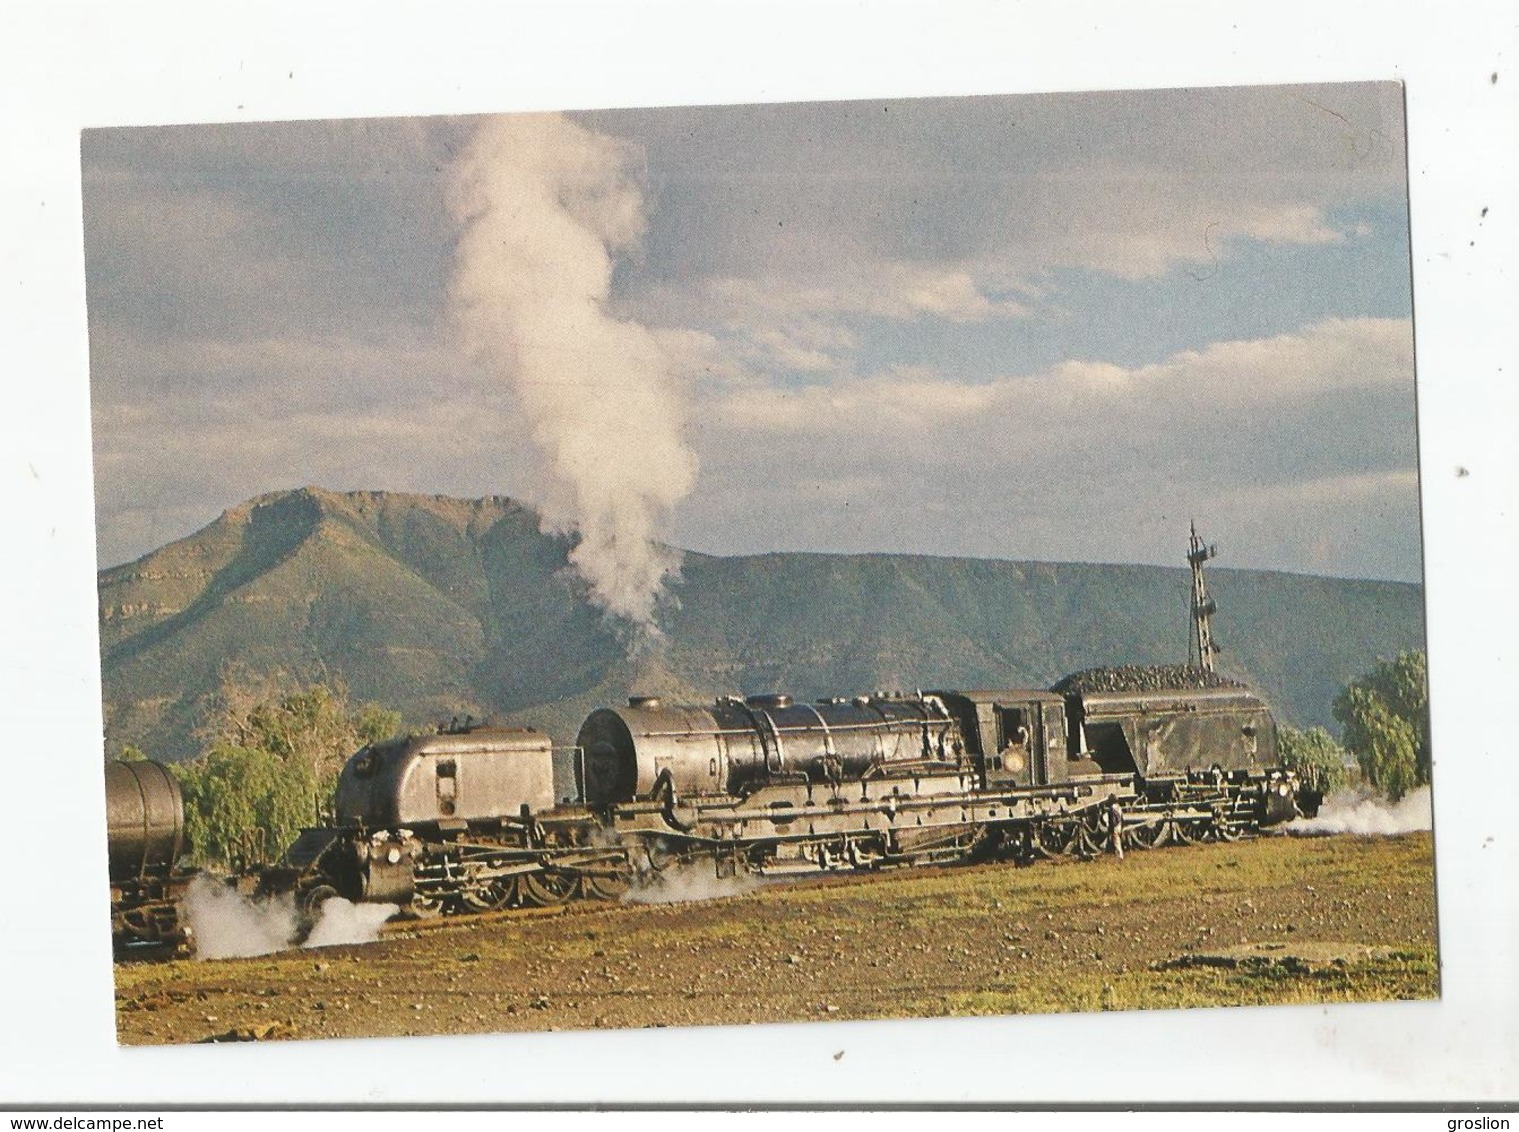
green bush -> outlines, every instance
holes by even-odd
[[[180,781],[185,800],[187,840],[196,863],[234,869],[279,857],[303,828],[325,820],[339,773],[347,758],[364,745],[400,731],[401,715],[370,703],[353,709],[342,680],[301,685],[279,674],[253,675],[230,668],[224,671],[215,704],[199,734],[205,747],[198,758],[171,768]]]
[[[293,841],[303,827],[316,823],[321,797],[319,786],[305,761],[284,759],[266,750],[218,744],[192,762],[170,767],[180,782],[185,802],[186,837],[194,858],[199,864],[236,868],[269,858]]]
[[[1323,727],[1314,727],[1305,732],[1283,725],[1278,734],[1280,755],[1284,766],[1295,771],[1304,782],[1325,794],[1331,793],[1345,786],[1349,777],[1346,766],[1348,753]]]
[[[1344,688],[1333,704],[1334,717],[1342,724],[1344,745],[1355,757],[1369,783],[1385,792],[1394,801],[1418,786],[1429,782],[1431,758],[1426,656],[1422,651],[1407,651],[1390,660],[1382,658],[1373,669]]]

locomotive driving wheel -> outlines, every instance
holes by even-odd
[[[442,915],[443,909],[443,900],[439,895],[415,891],[403,911],[414,919],[433,919]]]
[[[1164,821],[1138,823],[1124,828],[1123,833],[1124,842],[1128,845],[1143,850],[1148,850],[1161,846],[1168,838],[1168,827]]]
[[[1097,811],[1092,811],[1085,816],[1078,827],[1078,837],[1080,844],[1080,851],[1086,855],[1099,856],[1108,851],[1111,844],[1111,832],[1102,813]]]
[[[611,901],[617,901],[631,889],[631,881],[625,874],[586,874],[583,879],[585,892],[589,898]]]
[[[518,891],[517,878],[512,876],[503,876],[489,879],[460,893],[462,903],[470,910],[480,912],[498,910],[509,906],[517,896]]]
[[[1202,820],[1188,817],[1175,817],[1170,824],[1171,833],[1179,844],[1194,844],[1204,840],[1206,818]]]
[[[577,874],[566,872],[524,873],[518,880],[524,904],[540,906],[551,906],[565,903],[575,895],[581,879]]]

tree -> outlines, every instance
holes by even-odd
[[[358,748],[399,731],[401,715],[370,703],[352,709],[342,680],[305,684],[280,674],[252,674],[229,665],[223,671],[218,695],[199,734],[204,745],[201,757],[173,768],[185,795],[186,832],[193,856],[199,863],[233,866],[277,856],[328,807],[342,765]]]
[[[1284,766],[1297,772],[1301,780],[1327,795],[1344,786],[1348,778],[1346,767],[1348,753],[1323,727],[1314,727],[1305,732],[1283,725],[1278,733],[1280,755]]]
[[[1396,658],[1379,660],[1373,669],[1344,688],[1333,703],[1334,718],[1342,725],[1344,746],[1355,756],[1367,780],[1395,801],[1417,786],[1429,782],[1431,759],[1426,656],[1421,650],[1402,652]]]
[[[268,751],[217,744],[193,762],[171,766],[184,794],[186,836],[198,863],[236,867],[254,860],[264,860],[293,841],[301,829],[314,823],[319,792],[306,762],[282,759]]]
[[[350,706],[348,688],[340,677],[307,684],[281,673],[252,674],[232,664],[222,668],[220,686],[207,722],[200,731],[208,749],[217,745],[267,751],[286,761],[299,761],[309,767],[313,779],[329,793],[346,759],[362,746],[397,733],[401,725],[401,715],[369,702],[356,709]]]

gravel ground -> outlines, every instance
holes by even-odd
[[[577,905],[557,915],[506,915],[389,935],[376,943],[231,960],[117,966],[118,1035],[125,1044],[631,1027],[1437,997],[1438,987],[1432,841],[1428,833],[1385,838],[1284,838],[1130,853],[1126,859],[928,869],[755,886],[711,899],[669,904]],[[1262,942],[1282,963],[1209,962],[1206,958]]]

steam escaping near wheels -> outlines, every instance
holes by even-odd
[[[400,911],[396,904],[355,904],[339,896],[333,896],[321,904],[316,924],[301,945],[304,948],[318,948],[331,946],[369,943],[377,940],[381,926]]]
[[[1432,829],[1432,805],[1429,787],[1423,785],[1395,803],[1384,797],[1365,791],[1348,791],[1332,795],[1324,800],[1316,818],[1295,820],[1283,827],[1287,834],[1297,836],[1322,836],[1334,834],[1348,834],[1364,836],[1389,836]]]
[[[356,904],[337,896],[328,897],[315,911],[315,921],[305,939],[301,939],[302,917],[291,894],[255,900],[208,876],[199,876],[191,885],[183,906],[195,946],[195,958],[202,960],[260,956],[300,947],[309,948],[375,942],[381,925],[398,912],[396,904]]]
[[[700,861],[687,864],[675,864],[656,873],[649,874],[622,894],[621,902],[633,904],[673,904],[711,900],[748,894],[774,882],[756,874],[746,873],[723,877],[716,876],[710,862]]]

